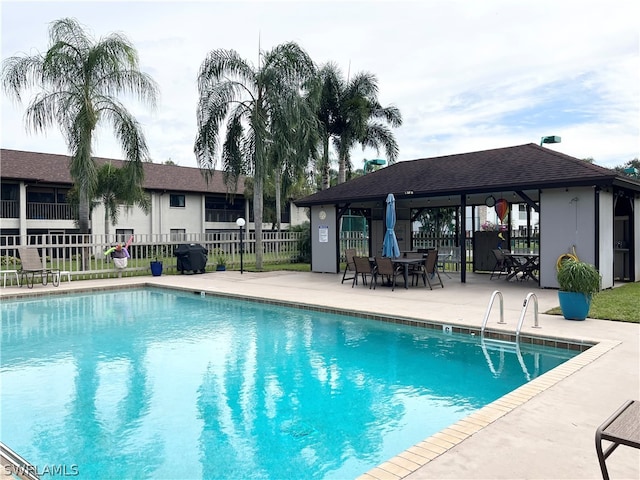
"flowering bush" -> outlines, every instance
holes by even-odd
[[[481,224],[480,229],[483,231],[495,231],[499,230],[499,226],[490,221],[485,221],[485,222]]]

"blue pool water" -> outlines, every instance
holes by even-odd
[[[2,302],[0,439],[43,471],[57,465],[79,474],[77,478],[151,478],[290,479],[353,478],[462,418],[572,356],[572,352],[523,346],[521,359],[513,353],[482,349],[475,337],[332,314],[162,290],[139,289]]]

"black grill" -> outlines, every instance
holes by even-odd
[[[205,269],[206,267],[208,250],[201,245],[197,244],[182,244],[175,249],[174,254],[177,258],[177,271],[183,273],[186,271],[191,271],[194,273],[205,273]]]

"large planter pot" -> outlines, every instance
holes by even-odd
[[[591,296],[583,293],[574,292],[558,291],[559,302],[564,318],[570,320],[585,320],[589,312],[591,301]]]
[[[216,267],[216,271],[226,271],[226,266],[224,265],[217,265]]]
[[[163,269],[163,265],[161,261],[151,261],[150,264],[151,271],[153,276],[161,276]]]

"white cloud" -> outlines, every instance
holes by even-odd
[[[381,103],[398,105],[404,117],[404,125],[396,131],[401,160],[537,142],[542,135],[561,135],[562,143],[552,148],[579,158],[592,157],[600,164],[613,167],[638,156],[640,94],[637,20],[640,8],[635,0],[535,1],[486,0],[482,2],[426,0],[422,1],[290,2],[285,1],[185,2],[2,2],[2,56],[47,49],[48,23],[65,16],[75,17],[98,37],[118,30],[128,36],[138,49],[143,70],[152,75],[161,87],[161,101],[155,114],[137,105],[130,107],[143,124],[153,159],[195,166],[193,143],[195,136],[196,74],[208,51],[218,48],[237,50],[244,58],[257,62],[258,47],[267,50],[284,41],[297,41],[318,64],[334,60],[346,74],[366,70],[378,76]],[[24,107],[14,106],[2,97],[2,147],[66,154],[65,146],[58,132],[26,136],[22,119]],[[121,153],[108,130],[101,134],[95,155],[120,157]],[[364,158],[377,156],[376,152],[354,150],[351,157],[358,168]]]

